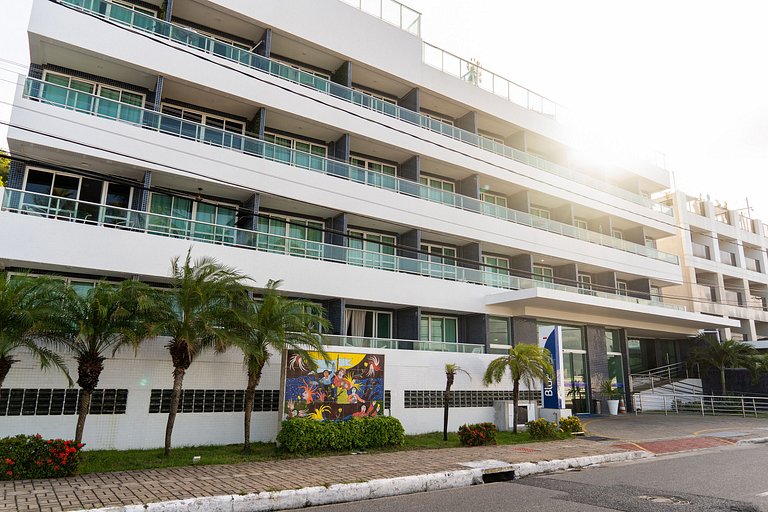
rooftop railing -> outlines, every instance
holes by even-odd
[[[57,0],[62,3],[143,32],[184,45],[310,88],[331,96],[446,136],[563,178],[615,196],[671,216],[673,210],[668,206],[569,168],[499,143],[482,136],[382,100],[361,92],[238,47],[213,39],[192,29],[158,19],[103,0]]]
[[[341,0],[344,2],[366,13],[376,17],[405,31],[418,37],[421,37],[421,13],[401,3],[394,0]]]
[[[343,178],[360,183],[456,208],[604,246],[677,265],[677,256],[649,247],[515,210],[451,192],[429,187],[416,182],[368,170],[352,164],[299,151],[251,137],[215,128],[169,115],[28,77],[24,90],[25,97],[67,109],[135,125],[194,141],[227,149],[309,170]]]
[[[27,78],[24,91],[25,97],[71,110],[131,124],[163,133],[248,154],[254,156],[349,180],[406,195],[522,225],[678,265],[677,256],[649,247],[504,207],[499,206],[458,194],[429,187],[416,182],[372,171],[347,163],[299,151],[251,137],[203,125],[169,115],[35,79]]]
[[[574,293],[584,293],[580,288],[508,275],[494,271],[468,268],[428,260],[426,255],[418,259],[330,244],[324,242],[241,229],[235,227],[168,215],[94,203],[52,195],[29,192],[15,189],[5,189],[1,208],[6,211],[57,220],[122,229],[129,231],[243,248],[260,251],[408,274],[506,289],[536,288],[541,287]],[[601,292],[590,292],[593,296],[633,303],[650,305],[680,310],[685,309],[677,306],[653,302],[648,300]]]

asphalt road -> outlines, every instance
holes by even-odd
[[[305,509],[320,512],[394,511],[425,512],[439,511],[446,512],[547,511],[562,510],[592,512],[613,510],[634,512],[673,511],[720,511],[739,512],[768,511],[768,445],[763,444],[684,453],[575,471],[525,478],[512,482],[488,484],[464,488]]]

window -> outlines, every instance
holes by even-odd
[[[457,342],[457,318],[451,317],[428,315],[422,315],[420,322],[420,340],[426,342],[444,342],[453,343]],[[436,349],[427,343],[423,344],[430,349]]]
[[[554,283],[554,271],[552,267],[541,265],[533,264],[533,279],[538,282],[545,283]]]
[[[656,240],[650,237],[645,237],[645,246],[649,248],[656,249]]]
[[[105,182],[99,180],[46,170],[30,168],[26,173],[23,189],[27,192],[23,196],[21,209],[30,213],[51,216],[57,218],[76,219],[89,223],[102,223],[110,225],[126,225],[132,196],[132,188],[127,185]],[[105,205],[113,208],[104,208]]]
[[[579,293],[589,295],[595,295],[595,293],[592,289],[592,279],[591,275],[587,274],[579,273],[577,277],[578,281],[578,285]]]
[[[227,147],[240,147],[243,138],[231,135],[243,135],[245,131],[244,122],[187,108],[163,103],[160,110],[165,115],[161,120],[160,130],[169,133],[196,140],[202,139],[206,143]],[[206,128],[201,129],[196,125],[202,125]]]
[[[530,214],[533,216],[542,218],[546,219],[550,219],[550,213],[549,209],[543,207],[531,205],[530,210]]]
[[[190,199],[158,193],[152,193],[150,197],[150,214],[148,220],[147,229],[156,233],[192,238],[202,240],[231,244],[235,244],[236,209],[232,207],[222,206],[194,201]]]
[[[322,242],[324,223],[300,218],[271,215],[267,216],[261,215],[258,219],[258,229],[257,247],[261,250],[319,259],[322,254]]]
[[[506,288],[510,288],[510,280],[508,276],[510,275],[510,262],[508,258],[505,257],[482,255],[483,271],[483,280],[486,285]]]
[[[434,189],[443,190],[450,192],[455,192],[455,184],[451,181],[446,180],[427,176],[420,176],[420,184],[421,184]]]
[[[489,343],[495,345],[502,345],[511,346],[511,342],[510,323],[508,318],[502,317],[489,316],[488,320],[489,336],[488,334]]]
[[[624,387],[624,378],[623,363],[620,340],[620,334],[618,330],[606,329],[605,333],[606,345],[606,350],[608,358],[608,377],[611,382],[615,380],[616,386],[619,390],[623,391]]]
[[[43,80],[47,83],[43,86],[41,98],[45,101],[64,106],[80,111],[95,113],[99,116],[122,120],[134,123],[141,123],[143,106],[145,98],[143,94],[58,73],[46,71]]]
[[[454,126],[454,121],[450,118],[444,117],[438,114],[429,113],[421,111],[420,114],[421,116],[447,125]]]
[[[395,256],[395,248],[396,238],[393,236],[357,230],[348,230],[349,239],[348,242],[349,247],[348,256],[348,263],[356,265],[374,268],[394,269],[396,265]]]
[[[265,158],[291,163],[301,167],[324,170],[324,160],[327,156],[327,148],[325,145],[283,135],[279,135],[271,132],[265,132],[264,136],[264,140],[273,144],[265,146]]]
[[[322,78],[326,80],[330,80],[332,76],[328,73],[323,71],[319,71],[302,65],[291,62],[288,62],[272,56],[271,59],[281,63],[283,65],[300,71],[307,74]]]
[[[421,244],[420,250],[429,254],[420,254],[420,259],[428,260],[422,265],[422,269],[429,275],[435,277],[451,279],[455,279],[456,275],[456,249],[452,247],[432,244]]]
[[[580,229],[588,230],[588,222],[586,219],[580,218],[576,218],[575,216],[573,223],[574,226]]]
[[[486,203],[492,204],[497,206],[507,208],[507,200],[506,196],[498,194],[487,192],[480,192],[480,200]]]
[[[628,283],[627,281],[617,280],[616,282],[617,294],[623,296],[628,296]]]
[[[388,312],[363,310],[351,308],[345,308],[346,336],[373,338],[391,338],[392,328],[392,313]]]
[[[658,303],[662,303],[663,299],[661,289],[660,287],[651,285],[650,290],[650,297],[651,302]]]
[[[505,141],[501,138],[497,136],[486,133],[478,133],[479,137],[482,139],[501,145],[505,145]]]
[[[384,174],[390,176],[395,176],[396,174],[397,167],[394,165],[370,159],[353,156],[349,158],[351,164],[371,171]]]
[[[452,181],[426,176],[420,176],[420,184],[424,186],[420,190],[420,196],[425,199],[446,204],[453,204],[455,198],[454,194],[455,190],[455,185]]]
[[[612,232],[612,236],[615,238],[623,240],[623,233],[622,231],[617,229],[613,229]]]

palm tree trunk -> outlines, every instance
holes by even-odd
[[[725,367],[721,365],[720,371],[721,389],[724,396],[726,395],[726,376]]]
[[[186,371],[184,367],[175,367],[173,374],[174,382],[171,397],[170,408],[166,428],[165,436],[164,455],[169,457],[171,449],[171,439],[176,416],[181,395],[183,379]]]
[[[83,433],[86,419],[89,412],[92,395],[92,391],[83,389],[80,397],[78,409],[78,416],[74,441],[76,445],[82,442]]]
[[[250,453],[251,449],[250,444],[250,437],[252,413],[255,399],[255,388],[259,385],[263,364],[257,371],[248,371],[248,381],[245,394],[244,411],[244,436],[243,453]]]
[[[452,395],[451,394],[451,388],[454,378],[453,374],[446,374],[446,388],[444,394],[444,409],[443,442],[448,440],[447,434],[449,414],[449,407],[450,409]]]
[[[0,387],[1,389],[5,378],[9,372],[12,366],[16,361],[15,359],[7,355],[3,355],[5,356],[0,356]]]
[[[519,391],[519,379],[515,379],[513,385],[513,433],[515,434],[517,433],[518,415]]]

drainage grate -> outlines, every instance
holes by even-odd
[[[591,436],[585,436],[584,439],[592,441],[611,441],[616,439],[602,436],[593,435]]]
[[[670,504],[677,505],[687,505],[691,502],[680,497],[672,496],[645,495],[644,495],[636,497],[642,500],[654,503]]]

